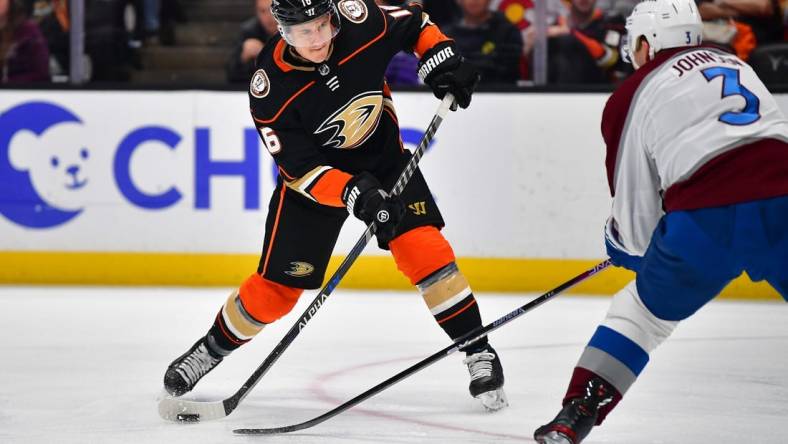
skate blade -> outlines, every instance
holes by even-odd
[[[503,388],[501,388],[490,391],[477,395],[476,398],[479,399],[486,410],[492,412],[500,410],[508,406],[509,405],[508,400]]]
[[[540,437],[536,441],[540,444],[574,444],[566,436],[556,431],[552,431]]]

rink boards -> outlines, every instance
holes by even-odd
[[[275,185],[274,167],[251,122],[246,94],[235,92],[4,91],[0,99],[0,283],[47,283],[157,285],[235,285],[257,267],[269,197]],[[599,118],[607,94],[476,94],[471,109],[448,116],[421,165],[447,223],[444,232],[477,291],[540,291],[558,284],[604,258],[602,228],[610,207],[604,168],[604,148],[599,131]],[[350,288],[408,288],[386,253],[370,245],[341,285]],[[399,93],[394,96],[405,144],[415,146],[439,102],[426,93]],[[612,269],[577,289],[583,293],[612,293],[632,277],[626,272]],[[747,298],[777,298],[769,286],[753,284],[743,278],[726,290],[726,295]],[[338,242],[334,267],[359,237],[364,227],[355,220],[347,222]],[[788,95],[779,96],[783,110],[788,110]]]

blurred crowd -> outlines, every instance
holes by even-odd
[[[465,57],[481,69],[483,84],[526,85],[534,78],[533,58],[536,38],[534,0],[424,0],[426,10],[447,35],[454,39]],[[629,75],[632,69],[619,58],[619,47],[625,32],[625,19],[638,0],[544,0],[546,12],[547,58],[547,81],[551,84],[614,84]],[[85,55],[83,62],[89,81],[128,82],[132,70],[143,69],[138,52],[149,45],[175,45],[175,26],[185,20],[182,4],[195,0],[85,0]],[[2,64],[1,83],[66,81],[71,61],[69,55],[69,0],[0,0],[0,60]],[[788,0],[696,0],[703,20],[705,41],[735,53],[755,66],[772,67],[773,75],[784,83],[788,65]],[[255,57],[278,28],[270,12],[270,0],[249,0],[250,18],[241,25],[234,46],[229,50],[224,75],[229,83],[246,83],[253,73]],[[388,68],[387,79],[391,85],[417,85],[416,58],[411,54],[399,53]],[[376,0],[380,5],[399,5],[399,0]]]
[[[551,84],[615,84],[631,73],[631,67],[620,60],[619,47],[625,34],[625,20],[639,0],[545,0],[547,47],[547,81]],[[535,0],[426,0],[426,9],[448,35],[456,40],[466,57],[476,63],[482,71],[482,83],[525,83],[533,78],[533,58],[535,35]],[[784,65],[783,73],[788,73],[788,0],[696,0],[704,25],[704,41],[735,53],[746,61],[757,55],[756,48],[763,48],[779,55]]]
[[[174,39],[174,22],[183,20],[183,13],[178,0],[85,0],[84,57],[81,62],[88,79],[95,81],[121,82],[129,80],[131,70],[141,68],[136,50],[147,44],[166,43]],[[12,83],[62,81],[66,79],[70,68],[70,24],[69,0],[0,0],[0,61],[2,65],[2,83]]]

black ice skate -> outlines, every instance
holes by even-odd
[[[588,382],[585,396],[581,398],[575,398],[565,405],[553,421],[537,429],[534,434],[534,439],[541,444],[579,444],[590,432],[597,420],[599,408],[611,402],[615,393],[614,389],[598,378],[594,378]]]
[[[504,380],[503,370],[497,352],[488,344],[484,349],[474,352],[468,352],[467,358],[462,362],[468,366],[471,379],[469,386],[470,395],[480,400],[485,408],[490,411],[497,411],[509,405],[503,388]]]
[[[180,396],[192,390],[198,381],[215,367],[222,361],[223,357],[211,353],[206,345],[205,338],[201,338],[184,354],[173,361],[168,367],[164,377],[164,386],[167,392],[173,396]]]

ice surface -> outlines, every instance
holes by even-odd
[[[388,292],[360,293],[338,289],[280,360],[234,413],[222,420],[189,425],[169,423],[158,418],[157,405],[164,368],[206,331],[230,290],[215,289],[85,288],[72,287],[0,287],[0,443],[224,443],[228,442],[303,443],[483,443],[531,442],[533,429],[554,417],[573,367],[583,347],[608,308],[608,298],[559,297],[493,333],[492,341],[502,358],[510,407],[491,414],[467,394],[468,377],[459,354],[452,355],[353,409],[312,429],[274,437],[241,437],[230,434],[233,428],[279,426],[302,422],[328,410],[449,344],[417,294]],[[785,442],[784,424],[788,413],[788,305],[776,302],[714,302],[679,327],[672,338],[652,355],[652,361],[607,423],[591,434],[585,443],[698,443]],[[259,337],[234,354],[198,385],[192,399],[220,400],[232,394],[257,367],[315,294],[308,291],[292,314],[265,329]],[[484,322],[490,322],[526,302],[532,295],[479,295]]]

